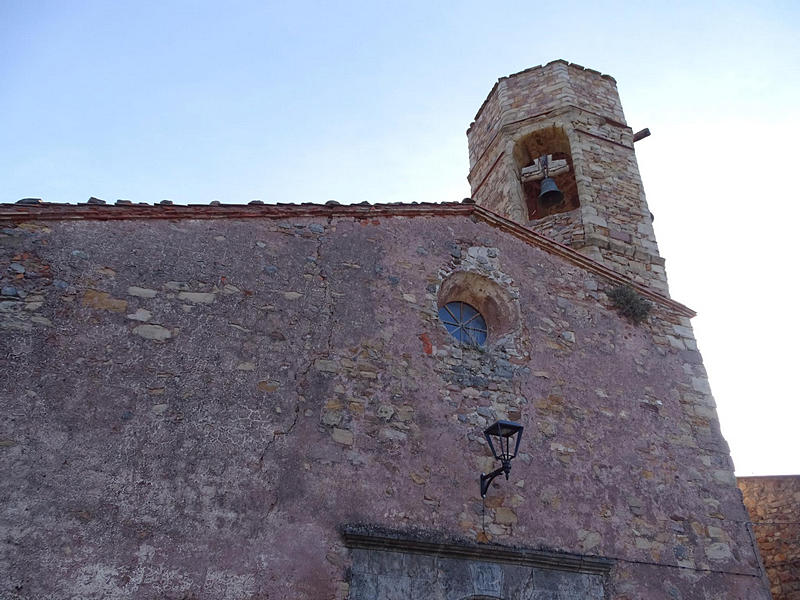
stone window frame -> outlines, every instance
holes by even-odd
[[[518,303],[505,287],[486,276],[474,271],[466,270],[458,270],[446,276],[439,287],[437,302],[437,312],[444,306],[451,302],[462,302],[472,307],[480,313],[486,324],[487,331],[486,342],[478,348],[488,348],[502,338],[516,331],[520,325],[520,317]]]

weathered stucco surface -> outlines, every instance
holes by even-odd
[[[646,322],[636,327],[615,313],[606,296],[610,281],[485,224],[462,216],[343,218],[75,221],[7,224],[0,237],[3,295],[0,305],[0,503],[0,598],[346,598],[352,558],[337,528],[349,523],[428,531],[465,539],[614,559],[606,590],[613,599],[665,598],[768,599],[701,360],[688,319],[657,303]],[[486,349],[458,348],[437,317],[443,281],[466,270],[504,290],[510,321],[491,323]],[[510,480],[498,479],[486,498],[486,538],[482,532],[478,474],[494,467],[480,432],[497,418],[512,418],[526,425],[521,454],[514,462]]]

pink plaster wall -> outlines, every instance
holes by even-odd
[[[351,523],[416,530],[486,542],[616,558],[609,584],[612,598],[767,598],[702,363],[687,319],[656,305],[647,323],[635,327],[610,308],[604,279],[482,223],[458,215],[417,218],[62,222],[4,228],[0,268],[19,293],[0,302],[0,462],[5,476],[0,480],[0,596],[7,598],[346,598],[349,556],[336,528]],[[437,294],[444,277],[467,269],[502,286],[519,318],[516,329],[480,350],[458,348],[437,319]],[[499,480],[487,497],[487,534],[482,532],[478,474],[493,467],[480,431],[495,419],[511,417],[525,424],[522,454],[514,463],[510,481]],[[11,263],[23,265],[23,277],[8,276]]]

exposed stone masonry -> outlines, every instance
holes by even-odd
[[[470,150],[470,181],[473,197],[478,204],[576,249],[641,283],[667,295],[667,283],[663,260],[659,255],[633,149],[633,135],[624,118],[613,78],[565,61],[554,62],[499,79],[467,132]],[[562,131],[568,140],[580,202],[579,208],[530,222],[519,179],[520,165],[514,155],[517,144],[528,137],[553,128]]]
[[[761,557],[770,583],[773,600],[800,600],[800,475],[784,476],[738,477],[737,481],[752,522]]]

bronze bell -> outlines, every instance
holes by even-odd
[[[548,206],[552,206],[560,203],[563,199],[563,193],[558,188],[554,179],[547,177],[542,180],[540,190],[539,199],[542,204]]]

